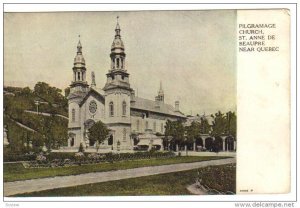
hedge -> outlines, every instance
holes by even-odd
[[[112,162],[132,160],[141,159],[160,158],[164,158],[175,157],[175,154],[172,152],[139,152],[135,153],[116,153],[118,154],[110,153],[101,154],[95,153],[83,153],[82,157],[76,157],[74,153],[58,153],[46,155],[46,161],[37,161],[35,160],[30,162],[28,167],[33,168],[57,167],[75,165],[90,164],[103,163],[108,162],[112,163]]]

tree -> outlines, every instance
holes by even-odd
[[[229,135],[234,136],[232,137],[236,138],[236,130],[237,118],[235,114],[235,112],[232,112],[230,111],[226,113],[227,128],[226,131],[228,132],[225,132]]]
[[[198,122],[193,121],[190,126],[186,126],[185,129],[185,136],[186,134],[185,144],[186,146],[194,143],[196,139],[196,138],[200,137],[201,124]]]
[[[105,124],[103,122],[99,121],[98,120],[89,130],[89,136],[90,142],[96,143],[94,142],[98,141],[100,145],[108,136],[109,134],[109,130]]]
[[[54,138],[54,146],[55,148],[59,148],[61,146],[66,145],[68,136],[67,132],[65,127],[61,125],[56,124],[52,127],[52,131]]]
[[[54,87],[52,87],[48,84],[44,82],[39,82],[35,85],[34,89],[34,93],[38,96],[50,103],[52,104],[54,103],[58,103],[62,106],[65,106],[67,102],[67,99],[61,94],[62,92],[62,90],[58,88]]]
[[[54,123],[53,119],[54,117],[52,114],[52,116],[45,118],[44,119],[44,125],[42,131],[42,132],[44,139],[45,144],[48,150],[52,149],[52,145],[53,146],[55,142],[54,132],[53,127],[54,129]]]
[[[212,113],[211,117],[215,120],[212,123],[212,130],[211,135],[215,137],[217,136],[221,136],[221,135],[225,134],[226,131],[227,121],[224,115],[224,114],[219,111],[217,114],[216,112],[214,116]]]
[[[211,127],[208,122],[207,118],[203,117],[201,117],[200,128],[200,132],[203,134],[209,134],[209,133],[211,129]]]
[[[172,146],[177,145],[181,146],[184,142],[185,138],[184,139],[185,129],[181,121],[169,121],[169,119],[166,123],[165,130],[165,135],[167,140],[170,137],[172,137],[171,142]]]
[[[32,92],[32,90],[28,87],[24,87],[26,88],[23,88],[21,92],[23,96],[30,96]]]
[[[64,93],[65,91],[65,97],[67,98],[70,93],[70,87],[66,87],[68,88],[65,88]]]

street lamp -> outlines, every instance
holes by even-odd
[[[36,107],[37,105],[37,114],[39,114],[39,107],[40,101],[36,100],[35,102],[34,100]]]

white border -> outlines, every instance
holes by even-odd
[[[206,4],[125,4],[120,5],[106,4],[74,4],[70,5],[66,4],[61,4],[57,5],[51,4],[19,4],[7,4],[3,7],[5,12],[19,12],[48,11],[104,11],[149,10],[193,10],[216,9],[251,9],[282,8],[286,8],[290,9],[291,19],[291,92],[291,148],[292,167],[291,172],[291,194],[271,195],[245,195],[223,196],[150,196],[128,197],[84,197],[83,199],[78,197],[46,198],[5,198],[6,201],[45,201],[43,200],[52,201],[60,200],[59,201],[114,201],[160,201],[294,201],[296,198],[296,170],[295,163],[296,153],[295,149],[296,145],[296,122],[295,124],[296,116],[296,50],[296,6],[289,4]],[[18,204],[22,207],[30,207],[45,206],[45,203],[23,203],[19,202]],[[224,207],[230,204],[234,207],[233,203],[214,203],[210,206],[212,204],[205,203],[205,207]],[[119,206],[125,206],[125,203],[111,203],[107,204],[102,204],[103,207],[114,205]],[[176,203],[174,202],[167,205],[174,207],[182,207],[183,203]],[[83,203],[69,203],[74,207],[81,207]],[[1,50],[1,55],[2,67],[3,65],[3,51]],[[1,25],[3,30],[3,16],[1,16]],[[3,87],[3,75],[1,72],[1,83]],[[142,206],[138,203],[129,205],[132,206]],[[198,204],[190,203],[188,205],[193,207]],[[3,172],[3,166],[1,166],[1,177]],[[3,159],[1,155],[1,164],[3,164]],[[1,37],[3,40],[3,31],[1,33]],[[31,1],[31,3],[39,3],[35,1]],[[3,133],[3,127],[1,124],[1,130]],[[92,207],[95,203],[89,203]],[[3,124],[3,118],[1,115],[1,120]],[[1,106],[3,109],[3,104],[1,101]],[[65,203],[61,206],[66,207]],[[49,205],[53,206],[54,204],[50,203]],[[3,95],[2,87],[1,89],[2,95]],[[2,144],[0,148],[4,148]],[[3,187],[3,183],[1,180],[1,184]],[[4,142],[1,139],[1,144]]]

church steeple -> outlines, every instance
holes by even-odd
[[[95,88],[96,87],[95,74],[93,70],[91,73],[91,81],[92,79],[91,84],[91,88]]]
[[[107,81],[104,90],[121,87],[126,89],[133,90],[130,88],[129,79],[129,75],[125,69],[125,57],[126,57],[124,44],[121,38],[119,21],[119,17],[117,17],[117,23],[115,29],[115,34],[113,42],[111,48],[110,58],[111,60],[111,67],[108,73],[107,74]]]
[[[85,91],[88,86],[87,82],[86,81],[86,73],[85,60],[82,53],[82,45],[80,39],[79,39],[77,46],[77,50],[76,55],[74,59],[73,74],[73,80],[71,84],[71,88],[73,87],[80,86],[79,88],[75,88],[80,91]],[[80,34],[79,37],[80,38]]]
[[[158,95],[155,99],[158,101],[164,102],[164,92],[162,86],[162,81],[160,81],[160,89],[159,87]]]
[[[120,26],[118,21],[119,17],[118,15],[117,17],[117,24],[115,30],[116,34],[115,37],[120,37],[120,30],[121,32]]]
[[[118,19],[120,18],[118,16],[117,18],[117,22],[115,30],[115,35],[111,48],[111,55],[110,53],[111,61],[111,70],[125,70],[125,57],[126,57],[124,44],[121,38],[121,36],[120,31],[121,31]]]
[[[77,53],[78,55],[82,54],[82,46],[79,38],[79,41],[77,45]],[[80,36],[79,35],[79,37],[80,37]]]

